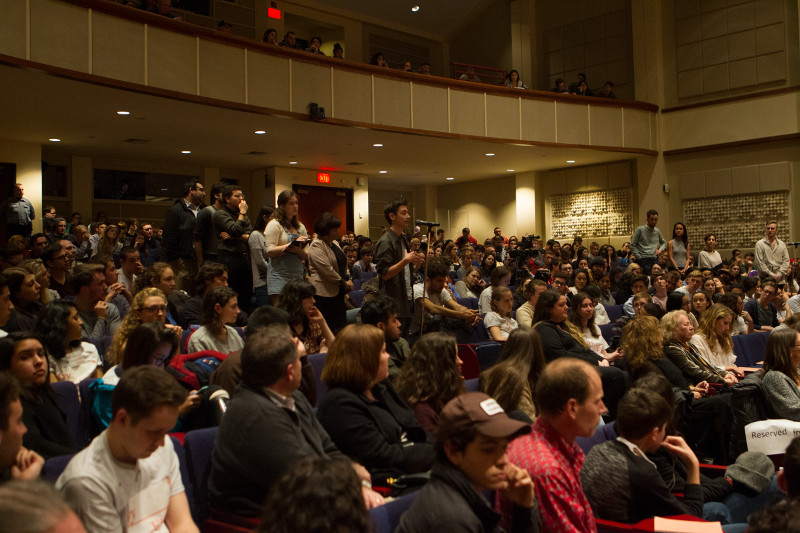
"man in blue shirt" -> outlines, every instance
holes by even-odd
[[[639,226],[635,231],[631,239],[630,248],[637,264],[641,266],[646,274],[649,274],[652,266],[655,263],[658,256],[666,247],[666,242],[661,233],[656,227],[658,219],[658,212],[652,209],[647,212],[647,221],[646,225]]]

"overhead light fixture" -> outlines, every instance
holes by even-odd
[[[420,6],[418,5],[416,5],[411,8],[412,13],[413,12],[418,12],[420,10]]]
[[[296,161],[290,161],[289,164],[291,165],[295,165],[299,163]]]
[[[50,138],[49,141],[54,142],[61,142],[61,139],[57,138]]]
[[[495,153],[487,153],[484,155],[490,157],[495,156]]]
[[[119,115],[130,115],[130,112],[128,111],[123,111],[122,110],[115,112]]]
[[[575,160],[567,160],[566,163],[570,164],[574,164],[575,162]]]
[[[266,133],[266,131],[262,130],[256,130],[254,133],[258,135],[262,135]]]
[[[181,154],[191,154],[191,151],[189,150],[183,150],[182,149]]]
[[[380,143],[376,143],[371,146],[375,147],[383,147],[384,145]]]
[[[389,171],[384,170],[380,170],[379,173],[381,174],[385,174]]]
[[[507,169],[507,172],[515,172],[515,170],[513,169]]]
[[[452,177],[447,177],[446,180],[451,181],[455,179]]]

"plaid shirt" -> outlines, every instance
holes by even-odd
[[[550,426],[538,418],[532,426],[532,433],[515,439],[508,446],[508,457],[510,462],[528,471],[534,483],[542,525],[542,531],[596,533],[595,519],[590,505],[583,492],[579,474],[584,460],[584,454],[577,444],[567,442]]]

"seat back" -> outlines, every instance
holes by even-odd
[[[588,454],[592,447],[603,442],[616,439],[617,435],[613,423],[609,423],[597,428],[593,436],[589,437],[576,437],[575,442],[580,446],[584,453]]]
[[[211,458],[218,427],[213,427],[186,432],[184,446],[189,477],[193,490],[193,497],[195,505],[195,516],[198,524],[209,516],[209,503],[208,484],[211,468]]]
[[[613,337],[612,331],[614,326],[613,322],[605,324],[599,325],[598,327],[602,336],[607,343],[611,344]]]
[[[402,515],[413,503],[419,495],[419,490],[402,496],[383,505],[370,510],[370,517],[375,527],[375,533],[393,533],[399,524]]]
[[[327,391],[327,386],[322,382],[321,377],[326,358],[327,353],[319,353],[315,354],[311,354],[307,355],[308,360],[312,367],[316,378],[316,385],[317,389],[316,402],[314,407],[318,407],[322,398]]]
[[[371,272],[361,272],[360,279],[364,282],[365,282],[377,276],[377,272],[373,271]]]
[[[362,305],[365,294],[365,292],[361,290],[355,290],[348,293],[348,294],[351,299],[356,306],[360,308]]]
[[[480,373],[480,367],[477,356],[477,344],[458,344],[458,354],[463,363],[462,368],[462,375],[466,381],[467,380],[478,378]]]
[[[466,298],[457,298],[457,303],[469,309],[478,310],[478,298],[472,297],[468,297]]]
[[[66,416],[66,423],[71,436],[76,444],[82,448],[89,444],[89,434],[82,411],[78,386],[74,383],[70,381],[61,381],[50,384],[56,396],[56,400],[59,407]]]
[[[362,281],[359,277],[358,279],[353,279],[354,290],[359,290],[361,289]]]
[[[766,343],[769,332],[756,332],[749,334],[735,336],[741,348],[741,359],[737,355],[737,364],[741,361],[743,366],[755,366],[758,362],[763,361],[766,348]]]
[[[772,409],[767,400],[763,395],[761,373],[757,372],[749,375],[731,388],[731,398],[733,414],[731,424],[731,439],[729,453],[730,457],[735,457],[747,450],[745,427],[752,422],[763,420],[773,417]]]
[[[54,484],[64,470],[75,454],[68,454],[70,455],[65,455],[53,457],[46,459],[40,476]]]
[[[175,437],[170,435],[169,437],[179,461],[179,466],[182,482],[184,486],[185,492],[191,513],[196,522],[199,520],[196,514],[196,508],[194,494],[194,489],[189,472],[185,451],[180,441]]]
[[[623,306],[621,305],[614,305],[612,306],[605,306],[605,309],[609,318],[612,323],[621,318],[624,313]]]
[[[471,379],[465,380],[465,391],[468,392],[475,392],[479,390],[479,378],[475,378]]]
[[[88,434],[88,441],[90,441],[99,434],[103,429],[93,415],[92,410],[95,395],[90,386],[97,380],[94,378],[89,378],[82,381],[78,384],[81,402],[81,410],[84,426]]]
[[[489,340],[488,335],[485,329],[484,323],[482,319],[480,319],[468,330],[458,328],[455,332],[457,343],[462,344],[475,344]]]
[[[481,344],[477,346],[476,353],[479,365],[481,371],[488,369],[496,363],[500,356],[502,351],[502,345],[495,342],[486,342],[488,343]]]

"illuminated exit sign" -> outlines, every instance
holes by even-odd
[[[331,177],[329,173],[318,173],[317,178],[318,183],[328,184],[331,183]]]

